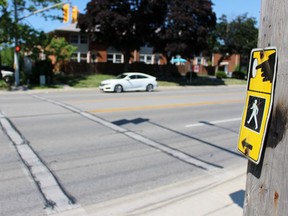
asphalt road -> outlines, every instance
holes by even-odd
[[[123,93],[119,94],[109,93],[102,93],[95,89],[85,90],[50,90],[18,92],[0,92],[0,148],[1,152],[0,163],[0,215],[27,215],[34,216],[45,215],[64,211],[70,208],[83,207],[175,183],[188,180],[203,175],[211,176],[220,172],[226,173],[232,170],[246,165],[246,160],[237,151],[237,141],[239,128],[245,97],[245,86],[222,87],[189,87],[161,89],[151,93],[143,92]]]

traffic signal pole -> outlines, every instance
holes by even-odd
[[[246,189],[243,216],[253,216],[257,215],[266,216],[281,216],[288,215],[288,153],[288,102],[287,98],[288,74],[287,70],[288,66],[287,55],[288,57],[288,41],[287,37],[288,33],[288,19],[287,21],[288,7],[286,1],[270,0],[262,0],[261,5],[261,14],[258,41],[258,47],[263,48],[272,46],[277,48],[278,66],[276,78],[275,82],[274,99],[270,121],[268,126],[262,154],[259,164],[255,164],[250,161],[248,163]]]
[[[15,85],[18,86],[19,84],[19,79],[20,81],[19,76],[20,78],[19,73],[19,61],[18,54],[15,49],[16,46],[18,46],[18,29],[17,31],[18,27],[17,25],[18,21],[18,4],[17,0],[14,0],[14,11],[15,27],[15,39],[14,56],[14,65],[15,75],[14,73],[15,79]]]
[[[18,43],[18,30],[17,32],[18,25],[17,25],[19,21],[20,21],[31,16],[45,11],[56,7],[62,5],[66,4],[68,2],[63,2],[49,6],[39,10],[33,12],[20,18],[18,18],[18,0],[14,0],[13,2],[14,6],[14,14],[15,32],[16,32],[14,40],[15,45],[14,48],[14,65],[15,75],[14,73],[15,79],[15,86],[18,86],[20,82],[19,63],[19,55],[18,57],[19,51],[16,50],[16,48],[19,44]]]
[[[53,6],[49,6],[39,10],[35,11],[30,14],[26,15],[25,16],[18,19],[19,22],[21,20],[27,18],[31,16],[45,11],[56,7],[62,5],[66,4],[68,2],[60,2],[60,3],[52,5]]]

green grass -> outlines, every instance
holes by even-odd
[[[101,82],[102,81],[107,79],[111,79],[115,77],[116,76],[106,75],[98,74],[100,75],[90,75],[83,78],[85,79],[80,79],[75,82],[72,86],[76,88],[80,88],[99,87],[99,86]]]
[[[170,82],[168,81],[157,81],[159,86],[179,86],[179,83],[171,81]]]
[[[100,84],[103,80],[115,78],[115,76],[109,75],[99,74],[95,74],[97,75],[77,76],[55,76],[55,80],[57,84],[52,86],[60,86],[67,85],[76,88],[98,88]],[[185,82],[181,79],[170,81],[157,80],[160,87],[161,86],[183,86],[183,85],[187,86],[212,85],[229,85],[242,84],[246,84],[247,80],[230,79],[232,78],[226,79],[218,79],[206,77],[199,77],[197,78],[193,78],[190,83],[189,79],[188,78]]]
[[[33,85],[28,86],[31,89],[35,89],[58,88],[63,88],[64,84],[76,88],[98,88],[100,84],[103,80],[114,78],[116,76],[109,75],[97,74],[95,75],[91,75],[83,76],[85,75],[71,76],[72,75],[65,76],[59,75],[55,75],[54,80],[54,84],[45,86]],[[170,81],[157,80],[160,87],[161,86],[197,86],[201,86],[208,85],[206,86],[227,85],[240,85],[248,83],[246,80],[242,80],[229,78],[225,79],[218,79],[206,77],[199,77],[197,78],[193,78],[190,82],[189,78],[185,80],[181,79],[174,80]],[[7,89],[7,84],[2,80],[0,80],[0,89]]]
[[[85,88],[98,87],[103,80],[108,79],[114,78],[114,76],[109,75],[97,74],[97,75],[79,76],[81,75],[75,76],[55,76],[55,81],[61,85],[61,84],[68,85],[72,87],[79,88]]]
[[[64,83],[72,87],[77,88],[81,88],[98,87],[103,80],[108,79],[115,78],[115,76],[97,74],[99,75],[79,76],[69,77],[65,79],[68,79]],[[190,83],[189,80],[183,81],[185,80],[181,79],[170,81],[166,81],[158,80],[159,87],[160,86],[178,86],[189,85],[193,86],[202,85],[226,85],[229,81],[229,85],[230,84],[236,83],[236,79],[235,81],[229,80],[213,79],[206,77],[197,77],[199,78],[194,78]]]
[[[238,84],[242,85],[246,85],[247,84],[247,80],[243,80],[230,78],[226,78],[228,79],[224,79],[225,85],[240,85]]]

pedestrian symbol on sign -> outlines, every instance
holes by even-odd
[[[247,113],[246,117],[245,126],[246,127],[254,131],[259,132],[261,127],[263,115],[263,113],[265,105],[265,99],[263,98],[253,96],[249,96],[249,100],[247,109]]]
[[[253,104],[251,108],[249,108],[253,110],[251,115],[248,121],[247,122],[249,125],[252,119],[253,118],[255,122],[255,130],[259,129],[258,128],[257,117],[259,109],[258,108],[257,103],[257,99],[255,99]]]

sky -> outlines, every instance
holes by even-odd
[[[217,18],[222,17],[220,16],[224,14],[227,16],[228,20],[232,20],[238,16],[243,14],[248,13],[248,17],[255,17],[259,24],[260,16],[261,0],[212,0],[214,5],[213,10],[216,14]],[[25,19],[24,22],[29,25],[40,31],[41,30],[45,32],[53,31],[55,29],[63,27],[72,24],[70,23],[65,24],[58,20],[52,21],[50,20],[46,21],[39,16],[35,15]],[[86,4],[91,0],[70,0],[71,6],[77,6],[79,11],[82,13],[85,13]],[[48,13],[55,15],[62,16],[62,11],[58,9],[59,10],[54,10]],[[70,18],[71,20],[71,13]]]

